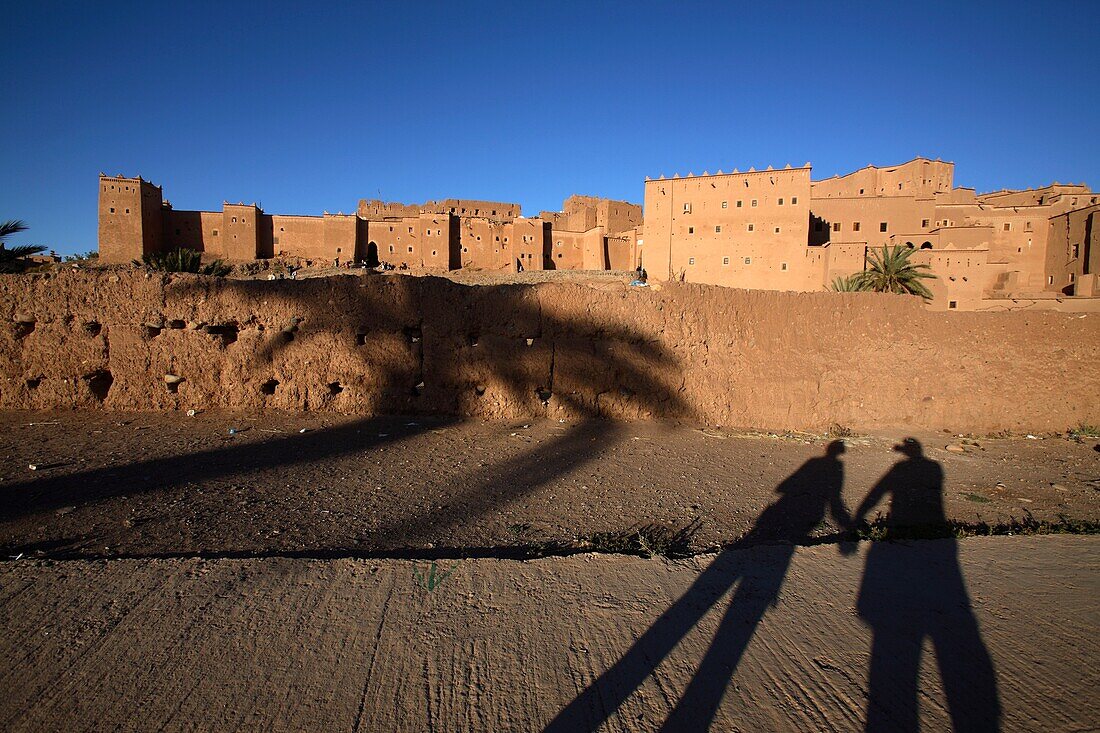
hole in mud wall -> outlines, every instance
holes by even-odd
[[[279,381],[273,378],[264,382],[260,387],[261,393],[268,396],[274,395],[277,387],[279,385]]]
[[[330,395],[335,396],[341,393],[345,389],[337,380],[328,384],[327,387]]]
[[[479,384],[474,387],[476,395],[481,396],[485,395],[486,389],[485,385]]]
[[[94,398],[99,402],[103,402],[107,397],[113,382],[113,376],[109,370],[97,370],[83,377]]]
[[[299,330],[299,326],[303,321],[303,319],[299,317],[293,317],[288,325],[282,328],[280,334],[281,339],[285,342],[293,341],[295,337],[295,333]]]
[[[235,323],[230,323],[219,325],[208,325],[204,327],[204,331],[208,334],[219,338],[224,346],[229,346],[237,341],[239,332],[239,326]]]
[[[96,337],[102,332],[102,326],[99,322],[93,321],[83,323],[83,330],[91,337]]]
[[[163,328],[148,324],[143,324],[141,327],[141,338],[146,341],[156,338],[161,332]]]
[[[478,334],[467,334],[467,345],[470,347],[477,347],[479,342],[479,338]]]
[[[537,396],[539,400],[547,405],[552,396],[552,391],[544,387],[540,387],[535,390]]]
[[[176,330],[183,329],[186,327],[186,323],[182,320],[172,320],[167,323],[168,328]]]
[[[28,390],[34,390],[38,388],[43,378],[44,377],[35,377],[33,378],[29,378],[25,380],[25,384]]]
[[[17,340],[22,340],[34,332],[36,325],[34,321],[19,321],[14,324],[13,331],[14,338]]]
[[[365,331],[361,331],[356,333],[356,346],[364,346],[366,342],[366,335],[367,335]]]
[[[422,340],[422,332],[420,328],[415,326],[407,326],[402,330],[409,344],[416,344]]]

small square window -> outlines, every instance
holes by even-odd
[[[922,228],[928,228],[930,221],[927,219],[923,219],[921,225]]]
[[[721,225],[716,225],[715,228],[715,233],[721,233]]]
[[[862,195],[864,194],[864,189],[860,188],[862,189],[859,189],[859,194]]]
[[[751,223],[747,225],[747,231],[751,232],[754,231],[754,224]]]
[[[1072,258],[1076,259],[1079,255],[1079,244],[1072,244]]]
[[[433,257],[437,256],[437,251],[433,249],[432,254]]]
[[[125,214],[129,214],[130,213],[130,209],[128,208],[125,209]]]
[[[860,230],[860,222],[853,222],[852,228],[854,233],[855,232],[859,232]]]
[[[115,212],[115,208],[111,207],[110,209],[110,213],[114,214]]]
[[[841,226],[839,222],[834,222],[832,225],[832,231],[835,232],[840,232]]]
[[[791,205],[797,205],[798,201],[798,198],[796,197],[792,197],[791,200]]]
[[[949,301],[949,309],[956,309],[957,307],[957,301]]]
[[[394,245],[389,245],[389,251],[390,253],[394,253],[395,251],[395,249]]]
[[[408,247],[408,252],[411,253],[413,252],[413,247],[411,246]]]
[[[1048,276],[1048,285],[1052,285],[1053,283],[1053,276]]]
[[[751,265],[751,257],[745,257],[744,260],[744,264],[747,265]]]
[[[739,200],[736,203],[736,207],[738,208],[742,208],[743,206],[743,201]]]
[[[689,235],[694,233],[694,227],[689,227],[688,229],[688,233]]]
[[[724,265],[729,265],[729,257],[724,257],[722,263]]]
[[[693,257],[691,258],[689,258],[689,260],[688,264],[690,265],[694,265],[695,263],[695,258]]]
[[[788,263],[784,262],[782,263],[781,264],[781,271],[788,271]]]
[[[727,209],[728,205],[728,202],[726,201],[722,201],[721,204],[721,208],[723,209]]]
[[[687,202],[686,201],[683,205],[683,213],[687,214],[692,212],[691,211],[691,203]]]
[[[1003,230],[1007,232],[1011,230],[1011,224],[1007,222],[1003,224]]]
[[[779,199],[778,197],[778,205],[780,206],[784,205],[784,198],[780,197]]]
[[[887,232],[888,228],[888,223],[886,222],[881,222],[880,225],[880,232],[884,232],[883,233]]]
[[[218,236],[219,233],[217,229],[215,229],[212,231],[212,235],[214,236]]]
[[[774,233],[779,234],[780,232],[780,227],[775,227],[774,232]]]
[[[756,207],[758,205],[758,201],[756,199],[752,199],[754,200],[751,200],[751,205],[752,207]]]
[[[236,217],[232,217],[232,223],[236,223],[237,222],[237,218]]]

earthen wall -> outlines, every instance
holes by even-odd
[[[440,278],[375,275],[289,281],[236,281],[187,275],[69,271],[52,275],[0,276],[0,408],[13,409],[99,408],[120,410],[299,409],[352,413],[430,413],[513,419],[539,417],[674,418],[702,423],[774,429],[876,428],[1043,431],[1100,423],[1100,373],[1094,367],[1100,319],[1051,312],[943,313],[925,310],[916,298],[866,293],[786,293],[667,283],[660,289],[557,284],[469,287]]]

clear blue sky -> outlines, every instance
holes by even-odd
[[[984,190],[1070,181],[1100,186],[1100,1],[1072,2],[770,2],[476,3],[251,4],[142,2],[84,3],[22,2],[5,6],[0,75],[8,107],[0,122],[4,175],[0,185],[0,219],[23,218],[33,227],[14,243],[41,243],[67,253],[96,247],[96,173],[138,174],[161,185],[177,209],[219,209],[223,199],[256,201],[273,213],[351,212],[361,196],[411,202],[448,197],[518,201],[530,216],[577,192],[641,202],[644,176],[813,162],[815,180],[874,163],[888,166],[921,155],[956,161],[956,183]]]

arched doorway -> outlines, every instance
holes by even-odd
[[[366,256],[366,265],[371,268],[379,266],[378,248],[376,242],[370,241],[367,247]]]

